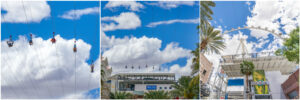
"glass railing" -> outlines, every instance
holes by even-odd
[[[275,52],[260,52],[258,53],[253,53],[241,54],[229,55],[225,55],[221,57],[223,58],[219,61],[222,63],[227,62],[232,62],[233,60],[240,59],[256,58],[265,57],[276,56]]]

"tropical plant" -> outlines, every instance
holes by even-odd
[[[196,50],[191,51],[191,52],[194,56],[193,61],[192,67],[191,65],[192,70],[191,75],[195,75],[198,71],[199,73],[200,62],[199,64],[200,60],[200,57],[199,52],[200,48],[199,47],[199,43],[197,43],[197,47]]]
[[[289,61],[291,61],[295,62],[299,64],[299,27],[295,29],[289,34],[290,37],[284,41],[284,47],[280,49],[279,49],[275,52],[277,56],[278,55],[282,55],[286,57]]]
[[[199,84],[200,83],[197,83],[197,80],[195,81],[196,83],[192,82],[191,82],[193,78],[189,76],[183,76],[177,81],[179,82],[171,86],[175,89],[171,91],[172,98],[173,97],[183,97],[187,99],[192,99],[199,94]],[[199,82],[199,77],[198,77],[198,81]],[[196,79],[197,79],[197,78],[194,78]]]
[[[213,12],[210,7],[215,7],[215,3],[212,1],[200,1],[200,24],[202,25],[206,25],[210,24],[208,22],[208,20],[212,20],[213,19],[211,15],[213,14]]]
[[[199,84],[200,80],[200,74],[199,74],[195,76],[194,76],[189,84],[189,88],[188,89],[186,89],[190,91],[185,91],[185,96],[183,97],[188,98],[197,98],[198,99],[200,95],[198,94],[200,94],[199,89],[200,89],[199,86],[200,82]],[[189,94],[191,95],[188,95]]]
[[[243,61],[240,65],[240,70],[241,68],[240,72],[244,75],[246,76],[246,89],[248,93],[249,91],[249,89],[248,86],[249,88],[248,83],[248,76],[252,74],[254,70],[254,66],[253,62],[247,61]],[[249,98],[248,96],[247,98]]]
[[[102,87],[104,83],[105,71],[101,69],[101,87]]]
[[[162,90],[158,90],[160,91],[148,91],[148,92],[144,94],[144,98],[147,99],[170,99],[169,93]]]
[[[200,37],[200,52],[203,53],[201,52],[205,53],[203,52],[209,53],[213,53],[220,54],[220,50],[222,50],[226,47],[223,40],[225,39],[221,36],[221,34],[219,30],[215,30],[214,27],[213,27],[209,25],[210,26],[204,27],[200,27],[200,32],[201,30]]]
[[[133,94],[126,92],[116,92],[114,93],[110,93],[110,99],[132,99],[133,95]]]

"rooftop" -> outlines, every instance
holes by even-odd
[[[285,57],[281,56],[277,56],[273,53],[275,52],[263,52],[259,53],[249,53],[244,55],[244,58],[242,54],[232,55],[228,55],[222,56],[221,66],[224,71],[228,77],[239,77],[243,76],[240,72],[240,62],[241,64],[243,60],[248,61],[252,61],[254,65],[256,70],[275,71],[280,71],[283,75],[289,74],[295,69],[297,64],[293,62],[288,61]]]

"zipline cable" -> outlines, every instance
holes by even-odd
[[[54,43],[55,52],[57,59],[56,57],[57,63],[57,68],[59,69],[60,62],[59,61],[59,57],[57,51],[57,43],[58,42]],[[65,92],[64,87],[63,85],[64,81],[62,73],[60,73],[60,75],[62,79],[60,80],[61,88],[64,96]],[[52,15],[51,18],[52,28],[53,32],[56,32],[55,22],[53,21],[55,21]],[[52,11],[53,13],[53,15],[55,15],[54,11]],[[64,68],[62,72],[65,72]]]
[[[28,32],[30,29],[29,29],[30,28],[28,23],[28,18],[25,10],[24,1],[22,0],[23,11],[24,11],[25,17],[26,18],[26,23],[28,25]],[[50,95],[52,97],[52,93],[50,92],[50,90],[49,90],[49,85],[47,85],[48,91]],[[40,65],[42,64],[39,61]],[[47,84],[48,84],[48,81]],[[39,60],[40,61],[40,60]]]
[[[75,73],[75,95],[77,95],[77,85],[76,76],[77,78],[76,71],[77,71],[76,68],[76,62],[77,58],[76,60],[76,54],[78,53],[74,52],[75,54],[74,53],[75,57],[74,59],[75,59],[74,63],[75,67],[74,65],[75,69],[74,68],[75,72],[74,70]],[[76,44],[76,23],[74,19],[73,18],[74,26],[74,36],[75,40],[74,38],[75,42],[74,47]],[[74,0],[74,10],[73,13],[75,17],[76,12],[75,14],[76,11],[75,2]]]
[[[10,79],[14,79],[17,84],[17,80],[20,85],[20,82],[14,77],[12,76],[14,75],[5,74],[2,76],[7,75],[8,77],[8,75],[12,78]],[[5,62],[7,63],[8,70],[9,68],[12,74],[13,72],[12,70],[11,67],[8,67],[8,63],[9,64],[6,58]],[[14,89],[8,89],[13,91],[15,95],[19,97],[18,93],[13,90]],[[9,84],[8,83],[8,82],[3,78],[5,83]],[[22,89],[24,93],[25,91],[23,90],[25,90],[23,85],[23,89]],[[1,71],[4,71],[3,70],[3,69],[1,66]],[[5,59],[3,55],[2,58],[3,56],[3,61]],[[4,72],[0,72],[2,73]],[[2,94],[2,96],[3,96],[3,95]]]
[[[23,93],[25,93],[25,85],[24,84],[20,84],[21,82],[21,81],[14,77],[16,83],[18,81],[19,84],[23,86],[22,89],[23,87],[22,91],[23,89]],[[14,73],[11,68],[12,67],[8,67],[9,70],[10,68],[11,73]],[[11,33],[9,27],[7,29],[8,33]],[[5,23],[5,17],[2,17],[2,18]],[[3,57],[3,61],[5,58],[5,56],[1,56]],[[8,2],[7,0],[6,0],[6,5],[8,5],[7,1]],[[11,66],[9,64],[11,63],[7,63],[8,66]],[[6,58],[6,62],[9,62],[7,60]],[[11,77],[15,75],[10,75]],[[7,57],[8,57],[8,53],[6,56]],[[7,73],[6,75],[8,75]],[[1,52],[1,54],[2,54],[2,53]],[[1,68],[2,70],[2,67]],[[26,91],[26,93],[27,93],[27,92]]]
[[[87,88],[89,91],[90,82],[91,78],[91,74],[93,73],[89,73],[89,75],[88,79],[89,77],[88,82],[88,88]],[[96,32],[94,33],[99,33],[97,32],[98,26],[97,28],[98,23],[95,24],[97,24],[96,27]],[[100,9],[99,11],[100,8],[98,8],[97,10],[98,12],[99,13],[100,13]],[[91,64],[94,64],[96,62],[93,62],[93,59]],[[100,7],[100,4],[98,2],[98,7]],[[99,14],[98,14],[98,17],[96,18],[100,18]],[[100,70],[101,70],[101,69],[100,68]]]
[[[37,91],[37,86],[36,88],[34,84],[33,86],[33,83],[31,79],[29,79],[31,84],[33,88],[34,90],[35,88],[36,93],[37,93],[36,89]],[[7,2],[9,1],[6,1],[7,6],[9,4]],[[5,20],[5,18],[3,17],[4,22]],[[15,49],[16,53],[18,50]],[[25,90],[24,88],[23,92]],[[29,70],[28,72],[30,72]],[[9,30],[8,29],[8,31],[9,31]],[[15,46],[15,48],[16,48],[16,47]],[[31,74],[32,76],[32,73]]]
[[[7,89],[11,91],[11,94],[14,94],[12,97],[18,96],[19,99],[20,98],[19,95],[17,95],[15,91],[13,90],[14,89],[9,86],[6,86],[10,89]],[[3,95],[3,93],[1,98],[5,99],[9,99],[9,96],[7,95]],[[7,84],[9,83],[7,82],[6,81],[3,77],[3,80],[1,77],[1,81],[2,81]],[[6,98],[3,96],[8,96]],[[2,90],[4,89],[2,88],[1,88]],[[2,84],[2,86],[3,86],[3,85]],[[13,98],[11,98],[11,99],[12,99]]]

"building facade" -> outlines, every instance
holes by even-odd
[[[290,75],[288,79],[282,84],[281,85],[282,88],[285,95],[287,99],[299,99],[299,68],[297,71]]]
[[[200,53],[200,82],[206,84],[209,80],[212,72],[213,66],[213,64],[205,57],[203,53]]]
[[[131,93],[135,95],[139,95],[141,96],[145,94],[143,93],[153,90],[160,90],[169,91],[173,90],[173,86],[172,88],[171,85],[175,84],[175,73],[122,73],[114,75],[113,76],[109,78],[111,85],[110,89],[112,93],[117,92],[127,92]]]

